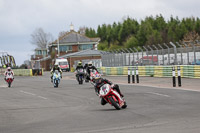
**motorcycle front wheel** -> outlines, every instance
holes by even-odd
[[[120,107],[118,103],[111,97],[108,98],[112,105],[118,110],[120,110]]]

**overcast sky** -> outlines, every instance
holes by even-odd
[[[76,32],[80,26],[92,27],[96,29],[98,25],[100,25],[104,23],[109,24],[116,22],[122,21],[123,17],[128,16],[136,19],[139,21],[147,16],[153,15],[153,16],[157,15],[162,14],[167,21],[172,14],[175,18],[177,15],[180,19],[184,17],[200,17],[200,0],[0,0],[0,52],[7,52],[15,57],[17,65],[23,64],[24,60],[30,59],[30,55],[34,53],[33,51],[36,47],[30,43],[31,38],[30,35],[36,28],[43,28],[46,33],[51,33],[56,39],[60,31],[69,31],[71,22],[73,24]]]

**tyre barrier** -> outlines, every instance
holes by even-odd
[[[139,76],[143,76],[158,77],[172,77],[172,67],[174,66],[138,66],[138,70]],[[180,65],[180,72],[179,72],[181,77],[188,78],[200,78],[200,65]],[[130,72],[132,69],[136,74],[136,66],[123,66],[121,67],[101,67],[101,70],[104,75],[126,75],[127,77],[128,72],[128,68],[130,68]],[[175,76],[178,77],[178,66],[175,66]]]
[[[32,71],[32,69],[12,69],[14,73],[15,76],[33,76]]]

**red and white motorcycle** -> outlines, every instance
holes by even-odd
[[[106,101],[116,108],[118,110],[120,110],[122,107],[123,109],[127,107],[127,105],[125,99],[121,97],[119,93],[115,90],[108,84],[104,84],[100,89],[99,94],[99,96],[105,99],[105,101]]]
[[[11,87],[12,81],[13,83],[14,78],[11,72],[7,72],[7,74],[5,78],[6,83],[7,81],[8,87]]]

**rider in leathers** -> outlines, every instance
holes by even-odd
[[[8,67],[4,74],[5,78],[3,79],[6,80],[6,77],[8,73],[11,73],[13,77],[13,81],[14,79],[14,73],[11,68],[12,67]]]
[[[89,80],[90,80],[90,74],[91,70],[96,70],[98,72],[97,68],[95,66],[94,67],[90,61],[88,64],[87,70],[86,68],[87,76],[86,78]]]
[[[112,86],[111,87],[117,91],[120,95],[122,98],[123,96],[123,95],[120,90],[118,85],[116,84],[114,84],[110,81],[104,78],[98,77],[95,78],[95,84],[96,82],[95,86],[95,90],[98,96],[99,94],[100,89],[104,84],[108,84]],[[101,98],[101,104],[104,105],[107,103],[104,99],[105,98]]]
[[[53,72],[54,74],[55,70],[58,70],[58,73],[59,71],[62,79],[62,71],[60,67],[59,67],[57,63],[56,62],[54,66],[51,70],[51,82],[53,82]]]
[[[82,67],[82,62],[78,62],[78,64],[76,68],[76,72],[78,69],[84,69],[83,65]],[[79,75],[77,71],[76,76],[76,77],[78,81],[78,77]]]

